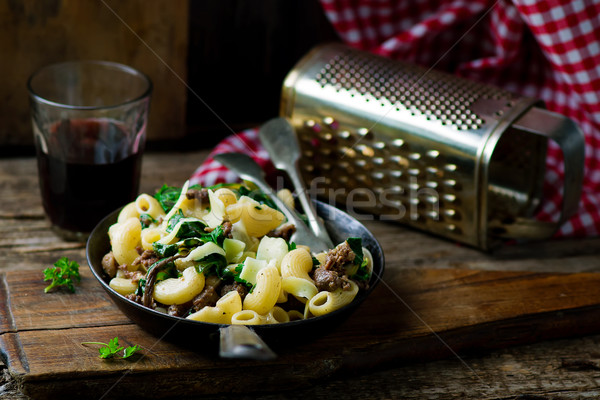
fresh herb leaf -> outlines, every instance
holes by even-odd
[[[319,264],[320,266],[320,261],[315,257],[313,256],[312,258],[313,268],[318,266]]]
[[[135,346],[130,346],[124,349],[124,352],[122,358],[123,358],[125,359],[130,357],[142,348],[138,345],[133,345]]]
[[[289,243],[288,244],[288,251],[291,251],[296,249],[297,247],[295,242],[291,242]]]
[[[66,257],[61,257],[54,265],[54,267],[44,269],[44,281],[52,281],[50,285],[45,288],[43,292],[47,293],[57,287],[64,286],[70,291],[74,293],[75,292],[74,281],[80,282],[79,265],[76,261],[71,261]]]
[[[121,351],[123,350],[123,354],[121,358],[125,359],[130,357],[142,348],[139,345],[129,346],[125,348],[119,345],[118,341],[118,337],[114,337],[116,338],[111,339],[108,344],[101,342],[84,342],[81,344],[94,344],[103,346],[98,349],[100,358],[104,359],[108,359],[113,357]]]
[[[99,348],[100,357],[104,359],[113,357],[115,354],[124,349],[122,348],[124,347],[120,346],[119,345],[118,341],[118,337],[114,337],[116,338],[111,339],[108,344],[103,347]]]

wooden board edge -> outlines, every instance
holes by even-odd
[[[27,359],[20,342],[18,333],[4,333],[0,335],[0,356],[7,368],[10,375],[18,381],[28,373],[29,373],[29,365]]]
[[[424,336],[407,339],[400,342],[375,344],[364,348],[353,354],[346,354],[335,374],[355,374],[363,370],[371,370],[417,362],[425,362],[455,357],[461,359],[484,354],[507,347],[537,343],[543,341],[572,338],[600,333],[600,304],[572,309],[553,311],[537,314],[525,315],[510,321],[502,320],[440,332],[432,332]]]
[[[180,396],[187,398],[191,393],[199,397],[215,395],[224,395],[223,388],[228,388],[227,394],[233,397],[241,395],[245,398],[249,396],[271,392],[291,391],[309,385],[310,383],[331,375],[331,368],[337,368],[338,363],[324,363],[316,358],[313,363],[300,368],[292,363],[282,364],[277,374],[273,374],[273,362],[254,364],[252,373],[241,374],[235,363],[229,368],[204,368],[199,370],[177,369],[161,371],[161,379],[155,379],[157,372],[128,370],[118,371],[100,371],[93,375],[88,374],[76,375],[57,374],[44,376],[43,379],[21,379],[19,383],[24,394],[36,399],[53,399],[60,398],[68,393],[69,398],[83,398],[91,396],[106,398],[174,398]]]
[[[16,329],[13,316],[11,310],[11,301],[9,293],[9,288],[8,283],[6,277],[6,272],[2,272],[0,275],[0,335],[9,332],[15,332]]]

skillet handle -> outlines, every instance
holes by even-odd
[[[220,338],[220,344],[219,353],[220,357],[225,358],[250,359],[264,361],[275,359],[277,356],[258,335],[251,329],[244,325],[230,325],[219,328]]]

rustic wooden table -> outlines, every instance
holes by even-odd
[[[600,399],[600,287],[600,239],[560,240],[505,247],[488,254],[394,224],[370,221],[365,223],[382,244],[386,259],[386,274],[382,283],[373,294],[385,299],[367,299],[352,320],[332,333],[341,340],[325,339],[282,354],[279,364],[229,363],[183,352],[174,360],[183,365],[178,371],[194,384],[194,364],[202,363],[205,373],[222,374],[220,384],[203,393],[195,384],[189,392],[179,379],[171,394],[180,398],[207,394],[213,398],[228,398],[234,391],[226,379],[248,375],[255,384],[247,390],[236,390],[244,397],[268,399],[326,397],[400,399]],[[57,329],[69,337],[69,330],[22,319],[30,310],[43,310],[44,304],[28,305],[27,296],[41,296],[14,284],[16,278],[40,274],[40,283],[34,278],[27,286],[44,288],[40,272],[64,255],[87,267],[84,244],[60,241],[50,230],[41,205],[34,158],[0,159],[0,268],[3,317],[11,322],[0,321],[1,368],[0,397],[11,399],[37,398],[48,390],[59,390],[62,383],[93,381],[101,372],[114,371],[124,376],[136,367],[118,370],[92,357],[72,371],[62,370],[61,374],[49,370],[56,358],[68,363],[68,352],[57,342],[55,350],[43,347],[43,336],[56,334]],[[163,184],[181,185],[206,156],[206,152],[154,153],[145,155],[141,190],[150,194]],[[116,389],[105,397],[106,389],[95,385],[95,398],[123,397],[128,379],[114,379]],[[156,391],[154,385],[135,382],[139,398],[169,397],[169,391]],[[160,378],[152,375],[152,360],[144,363],[145,383]],[[63,302],[67,295],[55,294],[47,298],[48,307],[56,301]],[[104,296],[89,279],[84,283],[95,296]],[[414,320],[396,321],[393,315],[411,316]],[[66,307],[52,315],[70,316]],[[389,321],[378,321],[378,315],[392,315]],[[392,307],[406,309],[403,314],[394,314]],[[135,335],[136,325],[123,325],[130,331]],[[159,347],[155,354],[173,355]],[[161,375],[174,378],[162,369]],[[348,337],[347,349],[341,342]],[[345,329],[354,333],[345,336]]]

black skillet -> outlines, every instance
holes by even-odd
[[[108,285],[108,279],[103,271],[101,263],[102,257],[111,250],[108,235],[108,227],[116,222],[119,209],[106,217],[94,228],[87,242],[86,254],[91,271],[112,300],[125,315],[142,328],[160,338],[187,347],[212,352],[218,349],[219,334],[223,343],[223,334],[227,329],[227,325],[194,321],[161,313],[127,299],[116,292]],[[322,336],[336,327],[356,309],[375,288],[384,274],[384,256],[380,245],[374,236],[358,221],[346,213],[332,206],[316,201],[317,213],[322,217],[334,243],[340,243],[349,237],[361,237],[363,245],[370,251],[373,257],[373,273],[367,290],[361,290],[350,305],[320,317],[278,324],[252,326],[251,329],[265,342],[274,349],[286,347]]]

